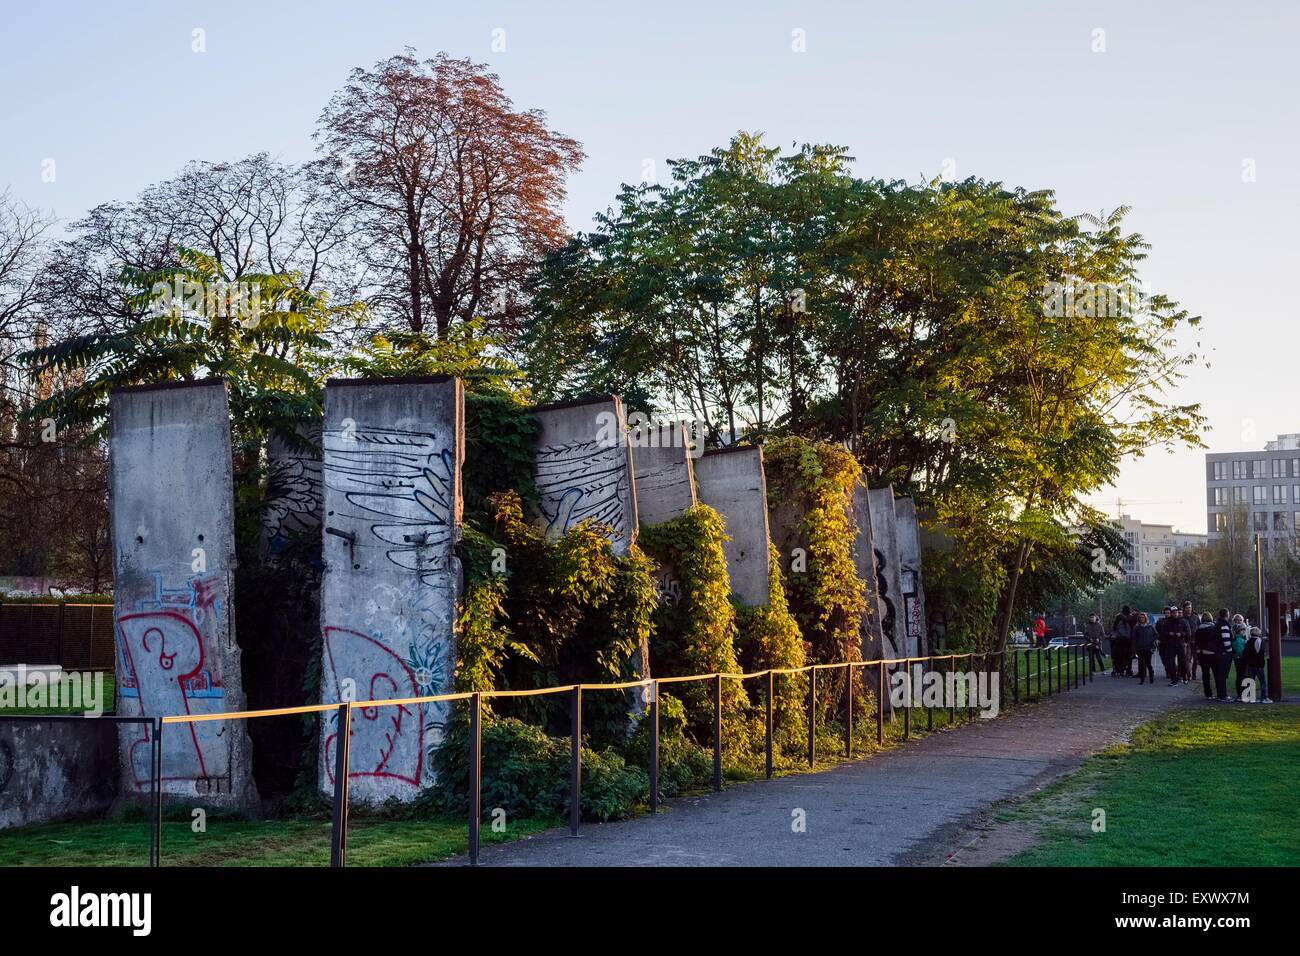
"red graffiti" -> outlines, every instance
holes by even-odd
[[[184,613],[173,610],[156,610],[121,615],[117,620],[118,634],[128,672],[124,685],[136,689],[140,717],[191,713],[190,694],[196,685],[206,686],[208,682],[203,673],[205,658],[202,634]],[[195,724],[185,724],[185,751],[169,753],[163,780],[196,779],[209,776],[209,755],[205,755]],[[129,757],[137,787],[147,784],[150,778],[148,752],[140,750],[151,741],[148,730],[144,727],[142,737],[130,744]]]
[[[419,787],[423,770],[425,723],[422,709],[401,705],[354,708],[349,743],[349,778],[372,777],[395,780]],[[336,699],[342,698],[342,680],[351,677],[368,695],[364,700],[375,701],[420,696],[414,674],[404,661],[376,639],[351,629],[326,626],[324,636],[327,687],[332,686]],[[326,772],[330,785],[334,780],[336,731],[325,737],[323,745]]]

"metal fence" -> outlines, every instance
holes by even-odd
[[[1076,688],[1095,678],[1094,661],[1087,645],[1071,645],[1066,647],[1018,649],[993,653],[972,653],[827,664],[743,673],[718,673],[649,679],[609,684],[577,684],[531,690],[497,690],[211,714],[150,717],[7,715],[0,711],[0,720],[101,720],[148,725],[150,742],[150,867],[162,864],[162,752],[164,727],[220,720],[239,720],[336,711],[339,722],[335,755],[333,806],[331,821],[331,866],[344,866],[347,852],[349,743],[353,709],[468,701],[470,707],[468,844],[470,864],[478,864],[480,852],[482,761],[482,703],[486,699],[562,695],[569,696],[571,729],[569,824],[571,834],[577,837],[581,823],[582,762],[581,757],[583,695],[643,688],[647,695],[650,744],[648,803],[651,814],[659,808],[659,691],[662,686],[707,681],[712,684],[712,788],[722,790],[722,681],[761,681],[765,687],[765,775],[769,780],[774,774],[774,703],[779,692],[776,677],[806,673],[810,677],[805,705],[808,719],[807,763],[814,766],[817,752],[817,673],[847,669],[850,686],[856,676],[873,694],[876,744],[884,743],[886,722],[895,722],[895,708],[885,709],[887,675],[902,670],[923,680],[927,673],[951,674],[959,661],[988,674],[995,663],[1000,699],[1005,699],[1009,684],[1013,702],[1041,699]],[[934,729],[934,705],[900,707],[903,740],[912,733],[913,711],[925,711],[926,730]],[[962,711],[967,720],[975,718],[976,702],[966,693],[948,698],[948,718],[953,723]],[[853,754],[854,693],[845,694],[843,750],[846,757]],[[1010,674],[1005,665],[1008,654],[1012,657]]]
[[[806,704],[808,719],[807,762],[815,765],[817,748],[817,673],[847,669],[850,686],[856,677],[874,686],[876,741],[883,745],[886,721],[896,719],[893,707],[886,718],[886,675],[903,668],[910,674],[942,673],[953,673],[959,661],[991,674],[990,664],[996,664],[1000,699],[1005,699],[1008,683],[1016,703],[1023,697],[1031,700],[1081,686],[1095,675],[1091,655],[1083,644],[1059,648],[1011,649],[1012,673],[1004,666],[1008,652],[955,654],[861,662],[810,665],[800,668],[763,670],[751,673],[714,673],[605,684],[577,684],[532,690],[467,692],[419,697],[309,705],[300,707],[200,715],[175,715],[149,719],[153,744],[159,756],[153,763],[152,799],[157,808],[152,815],[151,866],[161,861],[161,747],[164,727],[217,720],[235,720],[336,711],[339,723],[335,756],[330,866],[344,866],[347,856],[349,741],[353,709],[468,701],[470,712],[468,752],[469,768],[468,850],[471,864],[478,864],[481,844],[482,728],[482,701],[496,698],[567,695],[570,702],[571,739],[569,802],[570,834],[577,836],[581,822],[582,761],[581,756],[583,695],[643,688],[647,695],[650,744],[648,803],[651,814],[659,810],[659,702],[661,686],[706,681],[712,684],[712,788],[722,790],[722,681],[762,681],[765,685],[765,776],[773,776],[774,701],[778,694],[777,676],[809,674]],[[933,729],[935,706],[901,707],[902,739],[910,738],[914,711],[925,711],[926,729]],[[854,693],[845,694],[844,754],[853,755]],[[976,702],[966,693],[962,701],[949,697],[948,716],[955,723],[961,710],[967,719],[975,718]]]
[[[7,603],[0,600],[0,667],[19,664],[38,665],[58,664],[66,671],[113,671],[115,662],[114,625],[114,608],[112,604],[44,603]]]

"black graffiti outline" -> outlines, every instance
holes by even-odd
[[[323,465],[324,487],[342,495],[350,510],[335,511],[335,517],[367,525],[371,537],[379,542],[389,563],[414,573],[423,585],[445,588],[449,586],[446,573],[449,568],[448,546],[452,536],[452,489],[455,466],[453,451],[436,432],[357,425],[354,429],[330,429],[324,433],[327,455]]]

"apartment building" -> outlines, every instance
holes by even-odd
[[[1115,522],[1122,530],[1133,555],[1116,570],[1116,577],[1121,576],[1130,584],[1146,584],[1151,582],[1173,556],[1184,550],[1204,544],[1208,541],[1207,535],[1176,531],[1172,525],[1160,524],[1149,524],[1128,515],[1123,515]]]
[[[1260,534],[1262,547],[1266,552],[1278,547],[1294,548],[1300,524],[1300,433],[1282,434],[1259,451],[1206,453],[1207,526],[1211,540],[1221,537],[1226,529],[1230,514],[1235,507],[1243,507],[1248,515],[1248,532]]]

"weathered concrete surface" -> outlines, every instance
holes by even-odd
[[[539,425],[535,474],[542,520],[548,537],[558,537],[584,520],[596,521],[611,529],[615,553],[624,554],[635,541],[639,519],[631,451],[622,401],[615,395],[543,406],[534,409]]]
[[[882,626],[883,610],[874,549],[867,486],[859,481],[854,490],[853,508],[857,531],[854,546],[854,559],[857,572],[863,582],[867,606],[859,627],[863,660],[876,660],[893,656],[886,650]]]
[[[679,421],[658,426],[651,423],[643,423],[633,430],[630,439],[635,478],[635,494],[639,523],[646,525],[658,524],[680,516],[698,502],[686,428]]]
[[[321,426],[302,425],[297,431],[296,439],[274,432],[267,442],[267,486],[263,517],[263,553],[272,558],[281,551],[292,536],[306,534],[319,534],[322,520],[322,490]]]
[[[114,393],[111,400],[110,487],[118,661],[117,714],[155,716],[236,711],[245,707],[232,598],[235,557],[232,466],[227,392],[223,381],[125,389]],[[163,793],[203,797],[211,803],[249,805],[255,800],[247,726],[242,721],[213,721],[173,727],[163,738]],[[124,725],[120,732],[124,794],[150,787],[150,742],[147,728]]]
[[[868,504],[877,574],[877,583],[881,614],[881,624],[887,655],[894,658],[909,656],[918,656],[914,648],[909,645],[903,620],[904,605],[893,491],[892,485],[868,490]]]
[[[747,606],[767,606],[769,599],[770,571],[769,527],[766,484],[761,446],[734,446],[706,453],[694,463],[700,501],[712,507],[723,517],[729,540],[723,544],[733,594]]]
[[[922,555],[920,539],[920,529],[913,497],[901,496],[894,500],[903,602],[903,617],[909,646],[917,656],[930,654],[922,569]]]
[[[325,703],[429,696],[451,690],[455,658],[454,623],[462,573],[455,552],[461,517],[460,479],[464,453],[463,391],[459,379],[440,377],[378,380],[332,380],[326,387],[323,445],[324,562],[321,604],[323,648],[321,699]],[[349,795],[370,804],[392,797],[412,799],[432,780],[429,754],[441,741],[451,709],[444,703],[354,709],[350,736]],[[333,790],[338,718],[332,713],[323,724],[320,775],[322,789]]]
[[[848,866],[941,863],[971,839],[967,828],[998,802],[1036,790],[1129,733],[1136,724],[1178,704],[1197,705],[1186,687],[1138,686],[1136,681],[1098,675],[1094,683],[995,719],[981,719],[824,772],[731,786],[720,794],[671,801],[661,815],[608,824],[585,824],[578,840],[557,829],[519,842],[484,847],[480,859],[482,865],[549,866]],[[796,809],[804,812],[807,832],[795,833],[791,825]],[[463,856],[447,865],[465,865]]]
[[[119,776],[117,727],[106,721],[20,721],[0,720],[0,829],[106,813],[114,802]]]

